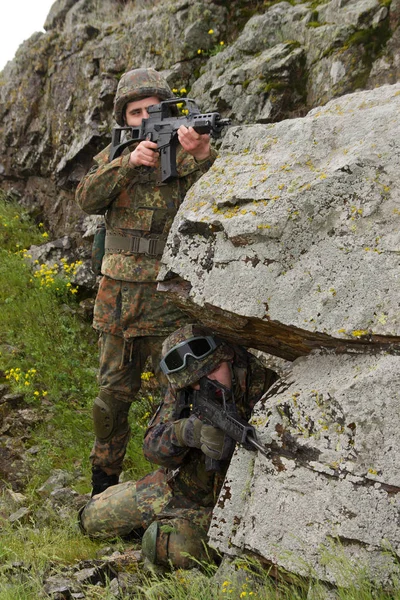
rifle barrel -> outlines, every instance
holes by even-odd
[[[250,444],[264,455],[264,456],[269,457],[270,454],[268,449],[263,446],[264,445],[259,444],[253,436],[249,435],[248,434],[246,441],[250,443]]]

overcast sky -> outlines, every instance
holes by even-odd
[[[44,31],[43,26],[54,0],[3,0],[0,10],[0,72],[7,62],[13,58],[20,44],[31,36],[35,32],[40,31]]]

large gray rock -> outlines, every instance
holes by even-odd
[[[345,349],[359,345],[398,344],[400,340],[399,282],[400,164],[400,84],[342,97],[310,112],[305,118],[289,120],[274,124],[231,128],[224,140],[219,158],[211,169],[188,193],[169,235],[160,278],[166,280],[161,289],[169,289],[168,278],[177,274],[189,287],[187,308],[226,333],[236,335],[248,345],[288,358],[309,352],[313,347],[324,346]],[[271,348],[278,338],[282,341],[280,348]],[[253,340],[249,340],[246,331],[251,329]]]
[[[259,431],[259,441],[272,447],[270,458],[240,449],[234,457],[215,510],[210,530],[211,544],[221,552],[232,557],[250,552],[293,573],[314,577],[340,585],[349,585],[356,576],[363,573],[380,584],[390,584],[400,574],[398,563],[400,552],[399,500],[400,482],[398,455],[400,424],[400,357],[383,354],[374,355],[338,356],[328,353],[299,358],[271,393],[256,406],[253,422]]]

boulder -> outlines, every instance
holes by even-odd
[[[317,352],[310,356],[299,358],[263,400],[256,405],[252,421],[258,432],[258,441],[270,448],[270,458],[242,449],[236,451],[215,509],[209,533],[211,545],[229,558],[250,553],[290,572],[343,586],[350,584],[364,573],[379,585],[391,586],[399,575],[400,526],[398,521],[400,482],[397,450],[399,446],[400,357],[381,353],[374,355],[339,355]]]
[[[359,348],[398,346],[400,340],[399,281],[399,263],[400,183],[397,175],[400,165],[400,83],[344,96],[310,112],[306,117],[283,121],[277,124],[233,127],[228,131],[214,166],[190,189],[170,231],[163,259],[159,289],[168,291],[193,315],[248,345],[291,360],[318,347],[334,348],[343,351]]]

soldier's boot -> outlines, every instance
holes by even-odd
[[[115,474],[109,475],[103,471],[100,467],[92,466],[92,479],[91,481],[92,485],[92,489],[91,496],[99,494],[106,490],[108,487],[113,486],[119,483],[119,476]]]
[[[188,569],[199,565],[199,562],[212,560],[212,550],[206,545],[207,537],[207,532],[199,526],[187,519],[183,518],[172,518],[155,521],[148,527],[143,536],[142,541],[142,555],[152,564],[166,566],[172,566],[176,568]]]
[[[79,513],[79,522],[82,531],[91,537],[106,538],[106,537],[125,536],[136,530],[141,530],[142,526],[142,517],[137,505],[136,490],[136,483],[132,481],[112,486],[99,495],[93,497]]]
[[[113,394],[101,389],[93,405],[93,420],[96,439],[90,457],[92,464],[92,496],[101,493],[109,487],[118,484],[119,476],[122,469],[122,463],[130,435],[130,430],[128,422],[128,415],[130,407],[130,402],[119,399]]]

